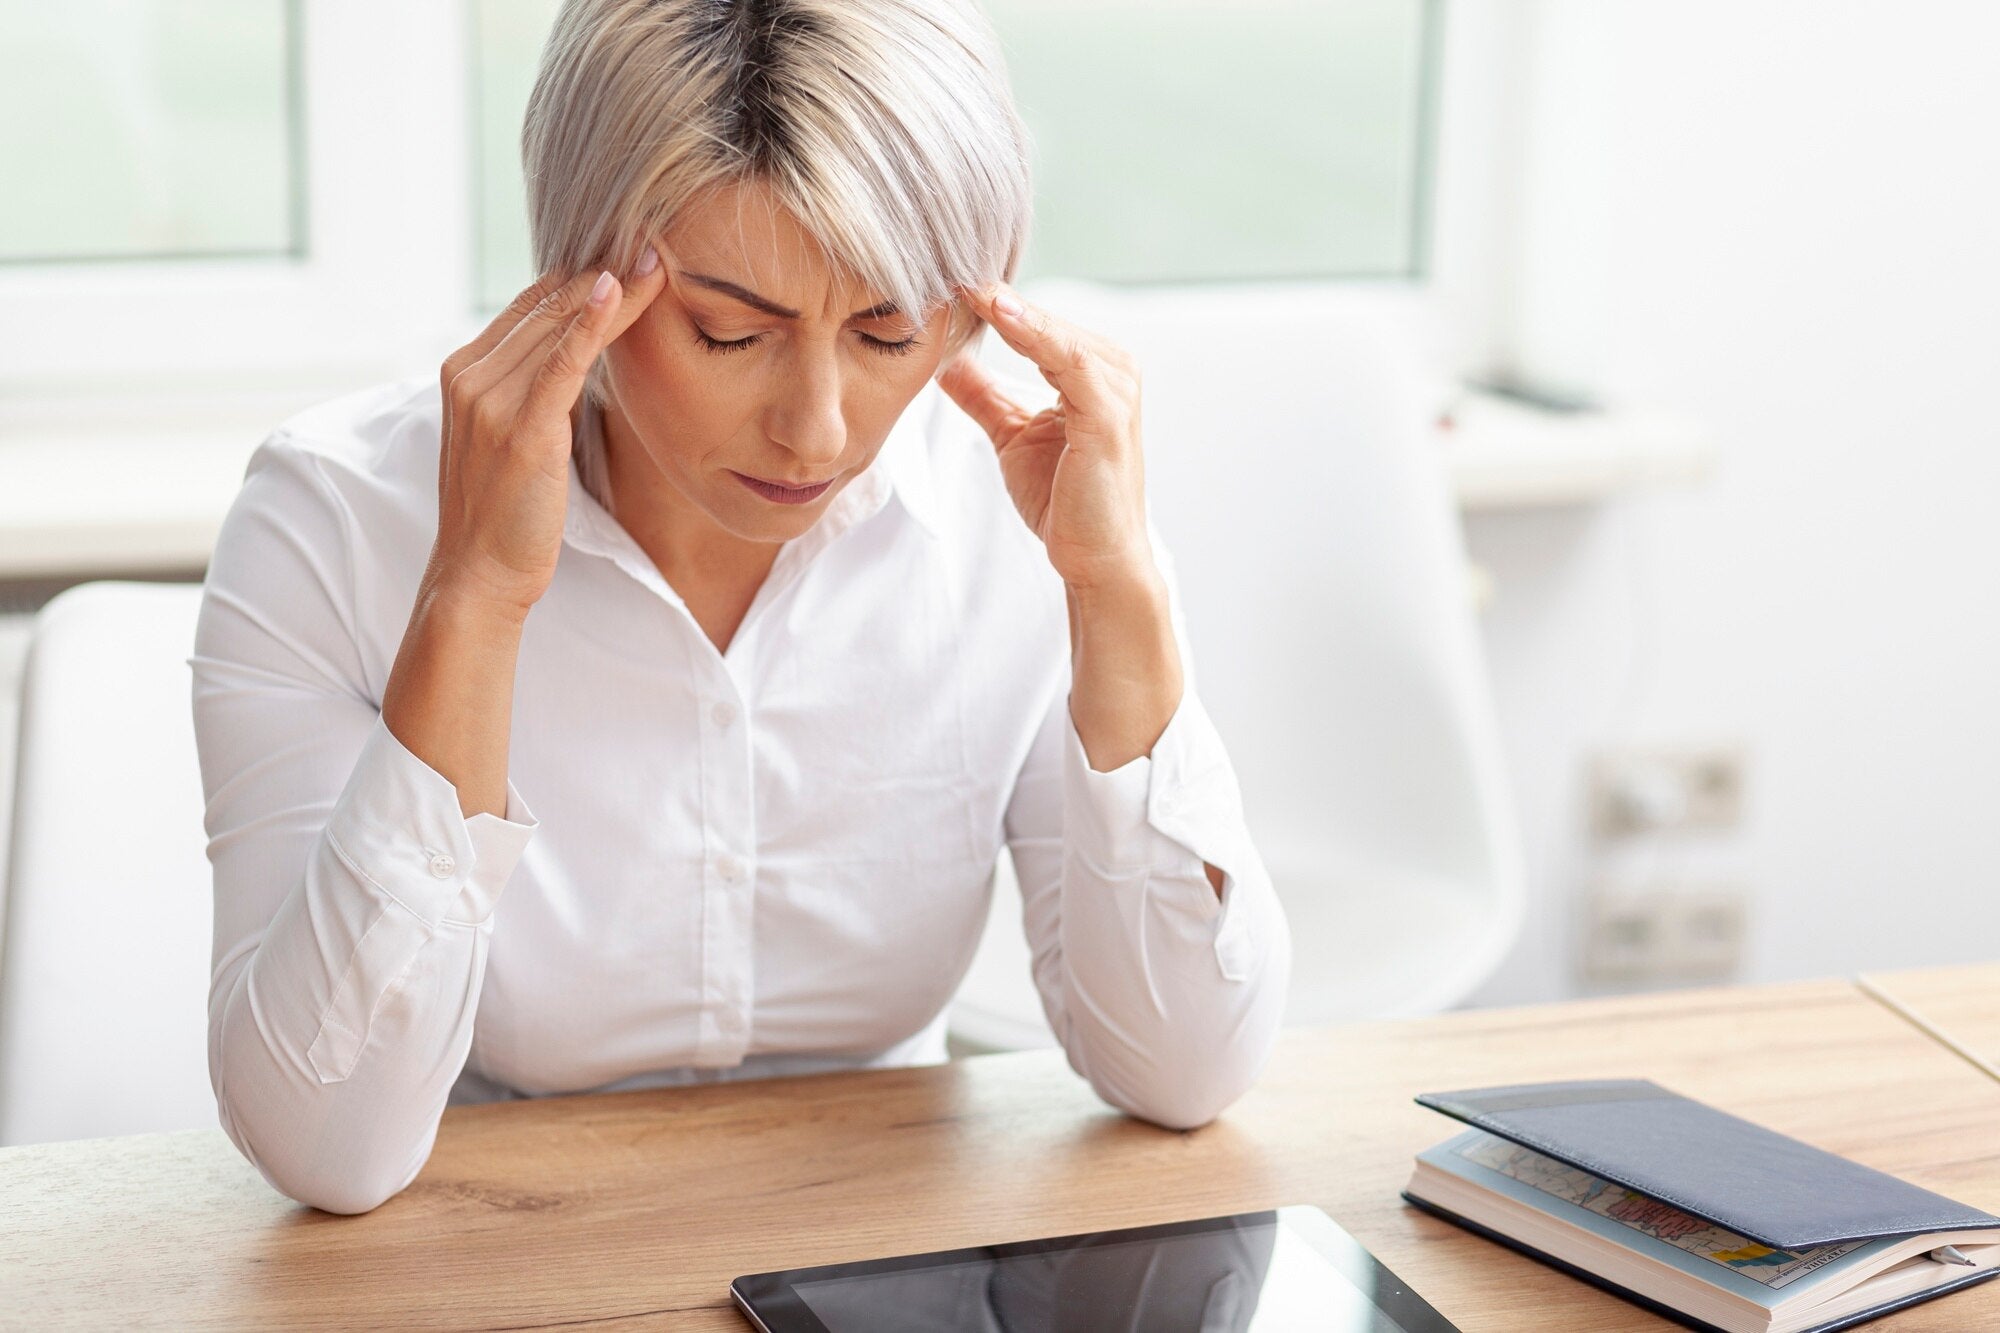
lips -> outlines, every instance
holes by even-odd
[[[815,484],[800,486],[759,478],[731,470],[731,474],[748,489],[773,502],[785,504],[803,504],[811,502],[826,491],[836,478],[831,478]]]

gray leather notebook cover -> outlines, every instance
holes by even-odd
[[[1592,1080],[1494,1087],[1417,1095],[1418,1103],[1676,1207],[1766,1246],[1793,1251],[1841,1242],[1960,1229],[2000,1228],[2000,1218],[1690,1099],[1646,1080]]]

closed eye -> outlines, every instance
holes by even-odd
[[[724,340],[713,338],[697,326],[693,329],[697,340],[707,350],[717,353],[727,353],[746,349],[762,341],[765,335],[759,334],[735,340]],[[921,340],[916,334],[901,340],[885,340],[857,330],[858,335],[864,343],[873,349],[886,355],[906,355],[914,351]]]
[[[919,341],[916,334],[896,342],[877,338],[864,332],[859,335],[865,343],[878,350],[890,355],[906,355],[915,349]]]
[[[697,326],[694,330],[699,343],[712,352],[724,353],[746,349],[762,340],[765,335],[759,334],[736,340],[719,340],[711,337]]]

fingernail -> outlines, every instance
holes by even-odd
[[[656,249],[649,245],[645,250],[636,265],[633,272],[635,277],[644,277],[648,275],[658,266],[659,258]]]
[[[615,279],[612,273],[607,270],[601,273],[590,293],[589,304],[596,306],[604,304],[608,299],[615,285]]]
[[[1021,314],[1024,308],[1021,302],[1009,292],[1001,290],[994,295],[993,302],[996,309],[1005,314],[1012,316],[1017,316]]]

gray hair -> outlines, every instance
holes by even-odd
[[[1027,133],[1013,105],[997,36],[972,0],[565,0],[549,36],[525,118],[523,148],[531,238],[538,271],[568,275],[595,263],[626,274],[649,243],[685,208],[721,188],[754,180],[766,185],[837,264],[919,320],[951,296],[952,287],[1013,278],[1032,218]],[[946,358],[974,339],[980,323],[959,307],[947,332]],[[601,365],[586,390],[592,403],[602,403]]]

